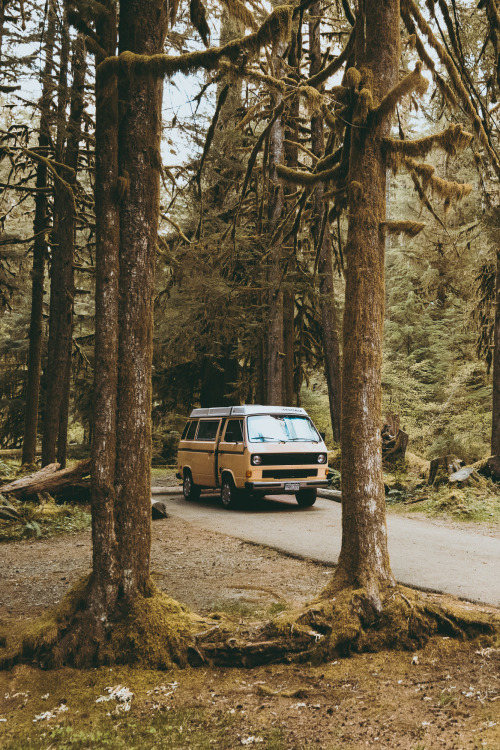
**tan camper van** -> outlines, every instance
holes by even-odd
[[[183,491],[186,499],[197,499],[202,488],[220,488],[223,506],[230,508],[245,494],[294,494],[299,505],[310,506],[315,502],[317,488],[327,486],[327,450],[323,440],[304,409],[296,407],[243,405],[230,407],[193,409],[181,437],[178,453],[178,478],[183,480]]]

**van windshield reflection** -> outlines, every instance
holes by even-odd
[[[320,437],[310,420],[306,417],[273,415],[257,415],[248,417],[247,425],[248,437],[251,442],[278,442],[282,443],[299,441],[314,442],[320,442]]]

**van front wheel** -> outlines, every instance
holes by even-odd
[[[183,494],[185,499],[190,501],[193,500],[198,500],[200,497],[201,490],[199,486],[195,485],[193,481],[192,476],[188,471],[184,476],[183,485]]]
[[[221,500],[224,507],[228,509],[234,508],[237,504],[240,496],[239,492],[235,486],[233,481],[231,477],[223,477],[221,485]]]
[[[304,507],[311,507],[315,503],[317,495],[317,489],[311,488],[309,489],[304,489],[297,492],[295,496],[297,502],[299,506]]]

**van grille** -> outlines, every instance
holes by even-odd
[[[280,466],[287,465],[295,466],[303,464],[310,464],[317,465],[319,453],[279,453],[275,454],[262,452],[260,454],[257,447],[252,447],[252,452],[257,453],[261,456],[262,461],[261,465],[265,465],[269,466],[274,465]]]
[[[285,479],[297,479],[315,476],[318,476],[318,471],[311,469],[302,469],[282,470],[278,469],[274,470],[274,469],[262,471],[262,478]]]

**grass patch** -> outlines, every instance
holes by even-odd
[[[270,604],[266,602],[251,601],[229,599],[216,602],[212,607],[212,612],[224,614],[234,619],[263,619],[271,618],[280,614],[287,610],[289,606],[286,602],[280,601],[273,602]]]
[[[0,520],[0,542],[8,542],[17,541],[28,538],[38,538],[78,532],[90,527],[91,521],[91,516],[89,508],[85,506],[64,504],[59,506],[53,501],[42,503],[36,503],[12,500],[8,501],[20,517],[12,520]]]
[[[446,517],[461,521],[500,523],[500,489],[494,484],[488,481],[477,487],[472,485],[461,488],[451,488],[446,485],[436,488],[425,486],[417,489],[411,493],[411,503],[391,503],[392,507],[399,511],[410,512],[422,512],[431,517]]]

